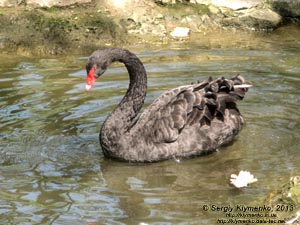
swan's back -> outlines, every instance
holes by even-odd
[[[178,87],[165,92],[150,105],[141,115],[138,121],[131,129],[130,134],[132,137],[132,147],[137,151],[141,151],[135,148],[144,148],[144,154],[149,154],[150,150],[153,154],[153,160],[150,156],[149,161],[153,161],[159,159],[165,159],[175,157],[186,157],[194,155],[198,155],[216,150],[220,146],[231,141],[238,133],[241,129],[244,121],[237,107],[235,101],[243,99],[247,91],[248,83],[242,76],[238,75],[230,79],[221,78],[214,80],[210,78],[206,81],[196,84]]]

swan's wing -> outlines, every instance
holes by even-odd
[[[210,125],[210,122],[215,118],[222,120],[224,119],[225,109],[228,108],[236,109],[236,113],[240,113],[236,107],[235,101],[243,98],[247,89],[250,85],[242,86],[248,82],[241,76],[238,75],[228,80],[223,77],[215,80],[209,79],[201,83],[178,87],[165,92],[150,105],[141,115],[139,119],[132,129],[138,132],[146,132],[143,136],[147,136],[147,140],[157,143],[166,143],[176,141],[179,135],[183,129],[196,123],[200,124],[200,126]],[[243,85],[238,88],[234,88],[235,85]]]

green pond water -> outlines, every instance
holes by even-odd
[[[112,65],[96,84],[92,91],[88,93],[84,92],[86,74],[85,65],[88,56],[70,55],[66,57],[38,58],[27,58],[11,55],[1,56],[0,63],[0,224],[70,224],[74,225],[93,224],[217,224],[217,219],[226,218],[225,213],[214,211],[212,205],[217,206],[263,204],[267,195],[291,177],[300,173],[300,27],[293,26],[280,29],[271,34],[233,34],[225,39],[221,34],[213,38],[205,37],[201,40],[196,38],[162,47],[152,47],[142,46],[128,48],[139,56],[148,71],[148,93],[145,103],[149,104],[165,90],[174,87],[205,79],[210,75],[215,78],[223,75],[230,76],[239,73],[252,82],[253,86],[243,101],[239,102],[239,108],[246,120],[246,125],[234,142],[209,155],[179,162],[173,160],[150,164],[132,164],[105,159],[99,146],[98,135],[102,122],[124,94],[128,84],[127,72],[122,64],[117,63]],[[259,181],[241,190],[236,189],[229,184],[230,175],[241,170],[249,170]],[[208,205],[209,211],[203,210],[203,205]]]

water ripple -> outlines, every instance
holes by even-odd
[[[165,90],[180,85],[206,79],[209,75],[216,77],[223,75],[230,76],[240,73],[252,82],[253,86],[244,101],[238,103],[241,111],[245,118],[246,124],[240,135],[231,145],[221,148],[215,154],[180,162],[170,161],[148,165],[133,165],[104,159],[99,143],[98,137],[101,124],[109,113],[121,99],[128,86],[128,75],[122,64],[114,64],[97,82],[92,92],[86,93],[84,87],[86,72],[84,68],[87,57],[77,57],[65,59],[37,59],[30,61],[16,60],[16,64],[0,68],[0,202],[1,224],[136,224],[142,222],[152,224],[213,224],[219,215],[203,212],[201,206],[212,202],[216,204],[247,204],[262,198],[271,190],[275,189],[281,184],[279,179],[298,173],[300,129],[299,51],[295,51],[290,42],[285,50],[284,43],[272,46],[273,42],[269,40],[265,48],[214,49],[185,46],[178,46],[171,49],[144,50],[138,53],[148,72],[148,93],[145,102],[147,106]],[[229,175],[243,169],[250,170],[260,181],[239,193],[228,184]]]

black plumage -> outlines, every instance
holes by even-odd
[[[241,76],[237,75],[228,80],[223,77],[213,80],[211,77],[207,80],[200,83],[182,86],[166,91],[141,113],[140,117],[137,120],[136,117],[143,105],[146,94],[147,86],[147,77],[145,69],[141,61],[132,53],[126,50],[114,48],[96,51],[88,58],[87,69],[88,75],[97,78],[102,75],[110,64],[115,61],[123,62],[128,70],[130,81],[129,87],[126,94],[116,108],[111,112],[102,126],[100,133],[100,142],[105,156],[122,160],[136,162],[153,162],[172,158],[189,157],[214,151],[220,146],[231,141],[238,134],[242,127],[244,120],[237,107],[235,102],[242,99],[250,86],[248,82]],[[89,73],[94,68],[93,74]]]

